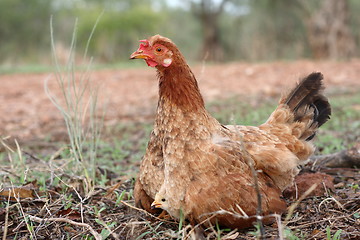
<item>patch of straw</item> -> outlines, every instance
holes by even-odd
[[[77,31],[77,21],[76,19],[70,47],[70,53],[65,67],[61,68],[56,54],[52,18],[50,22],[51,43],[53,58],[56,69],[54,73],[57,85],[61,92],[61,97],[56,96],[50,89],[49,84],[50,77],[46,78],[44,87],[47,95],[52,102],[62,115],[66,126],[70,144],[71,155],[76,163],[74,166],[75,168],[80,165],[86,179],[86,192],[91,192],[94,187],[94,183],[95,175],[97,150],[100,138],[101,130],[103,124],[104,112],[100,119],[95,115],[98,111],[98,88],[94,87],[90,79],[90,72],[92,64],[92,58],[87,59],[87,55],[90,41],[101,16],[99,16],[88,39],[83,58],[83,62],[86,68],[78,73],[75,62]]]

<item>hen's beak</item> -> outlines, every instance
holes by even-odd
[[[161,208],[161,203],[159,203],[155,201],[151,204],[151,209],[160,208]]]
[[[130,59],[149,59],[150,57],[150,56],[144,53],[143,54],[143,50],[139,50],[135,51],[135,52],[131,54]]]

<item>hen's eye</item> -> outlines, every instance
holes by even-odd
[[[156,49],[157,52],[161,52],[162,50],[160,47]]]
[[[167,199],[163,198],[161,200],[162,202],[166,202],[164,201]]]

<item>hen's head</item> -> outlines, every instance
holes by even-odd
[[[140,40],[141,43],[137,51],[130,55],[130,59],[144,59],[149,67],[157,67],[161,66],[166,68],[170,66],[175,60],[175,56],[174,51],[178,51],[175,45],[170,39],[163,37],[159,35],[156,35],[144,40]]]

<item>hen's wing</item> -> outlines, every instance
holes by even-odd
[[[138,177],[135,183],[134,194],[135,202],[135,206],[143,208],[152,213],[150,204],[152,203],[156,193],[159,191],[160,187],[164,180],[164,165],[162,149],[158,138],[153,131],[150,137],[146,152],[142,160]]]
[[[255,185],[255,178],[252,173],[250,166],[253,162],[250,155],[245,151],[241,142],[231,141],[226,141],[212,145],[201,158],[193,161],[200,161],[205,165],[212,162],[206,172],[198,174],[189,185],[186,197],[186,212],[190,212],[188,218],[196,222],[201,222],[213,215],[216,216],[210,219],[213,224],[217,221],[221,225],[234,228],[241,228],[250,227],[256,219],[253,217],[256,213],[258,203]],[[259,172],[257,175],[259,191],[261,198],[262,212],[264,216],[273,213],[281,213],[285,211],[286,205],[284,201],[280,198],[281,192],[279,188],[274,184],[272,179],[265,172]],[[275,219],[265,219],[266,223]],[[245,216],[251,216],[250,218]]]
[[[245,149],[250,155],[254,162],[254,168],[257,170],[261,170],[269,176],[274,182],[274,184],[282,190],[291,184],[298,171],[299,157],[294,152],[295,147],[302,150],[305,155],[306,150],[310,155],[313,151],[313,147],[308,143],[300,141],[290,133],[292,132],[284,125],[280,125],[278,130],[281,136],[280,137],[270,132],[277,130],[272,129],[271,131],[263,127],[241,126],[226,126],[231,132],[231,139],[235,141],[242,141]]]

